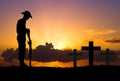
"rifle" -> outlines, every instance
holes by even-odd
[[[31,40],[28,42],[29,46],[29,65],[31,68],[31,62],[32,50],[32,41]]]
[[[29,39],[28,43],[29,47],[29,65],[31,68],[31,62],[32,50],[32,42],[30,38],[30,31],[31,30],[27,29],[28,32],[27,33]]]

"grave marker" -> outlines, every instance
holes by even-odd
[[[89,41],[89,46],[84,46],[83,45],[82,50],[88,50],[89,52],[89,66],[92,67],[93,65],[93,58],[94,50],[101,50],[101,47],[99,46],[95,46],[93,45],[93,41]]]

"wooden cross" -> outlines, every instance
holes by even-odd
[[[89,41],[89,48],[88,46],[84,46],[83,45],[82,50],[88,50],[89,52],[89,66],[92,67],[93,65],[93,58],[94,50],[101,50],[101,47],[99,46],[95,46],[94,48],[93,41]]]
[[[75,49],[74,48],[73,53],[69,53],[69,55],[74,55],[74,60],[73,65],[75,69],[77,66],[77,55],[80,55],[82,53],[77,53],[77,49]]]
[[[104,53],[103,51],[103,55],[105,52],[106,58],[106,65],[109,66],[109,56],[114,53],[110,53],[110,51],[108,47]]]

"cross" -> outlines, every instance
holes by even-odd
[[[69,53],[69,55],[74,55],[74,60],[73,65],[75,69],[77,66],[77,55],[80,55],[82,53],[77,53],[77,49],[75,49],[74,48],[73,53]]]
[[[109,48],[108,47],[105,52],[106,58],[106,65],[109,66],[109,55],[113,54],[111,53],[110,52]],[[104,55],[104,52],[103,53]]]
[[[101,47],[99,46],[95,46],[94,48],[93,41],[89,41],[89,48],[88,46],[84,46],[83,45],[82,50],[88,50],[89,52],[89,66],[92,67],[93,65],[93,58],[94,50],[101,50]]]

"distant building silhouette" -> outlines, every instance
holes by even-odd
[[[89,66],[92,67],[93,65],[93,58],[94,50],[101,50],[101,47],[99,46],[95,46],[94,48],[93,41],[89,41],[89,46],[87,47],[88,46],[84,46],[83,45],[82,50],[88,50],[89,52]]]

